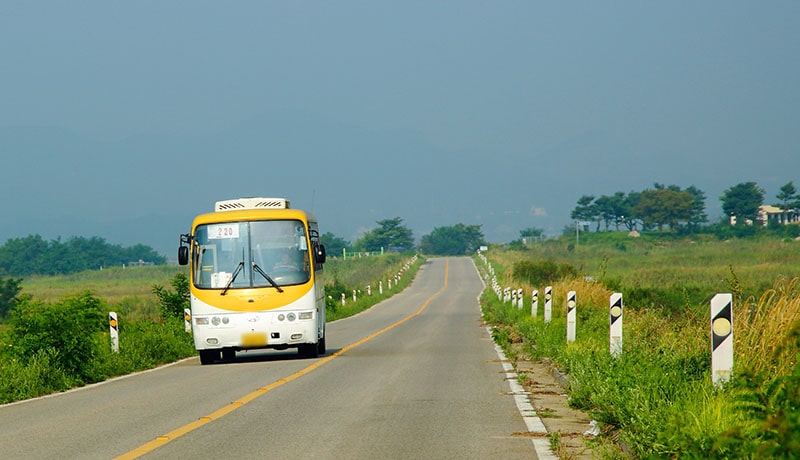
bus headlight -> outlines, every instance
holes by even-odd
[[[195,317],[194,320],[196,325],[208,325],[209,323],[209,318],[207,317]]]
[[[299,315],[299,319],[302,320],[308,320],[313,318],[313,312],[311,311],[306,311],[304,312],[300,312]]]
[[[220,324],[220,318],[215,316],[211,320],[212,325],[217,326]]]
[[[292,313],[288,313],[287,318],[289,321],[293,321],[297,318],[296,317],[295,313],[291,312]]]

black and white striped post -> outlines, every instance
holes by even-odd
[[[522,310],[524,306],[524,293],[522,288],[518,288],[517,293],[517,306],[519,310]]]
[[[551,322],[552,316],[552,286],[547,286],[545,289],[545,294],[544,317],[544,322],[547,323]]]
[[[733,333],[732,293],[718,293],[710,301],[711,317],[712,378],[713,384],[719,387],[725,382],[729,381],[731,377],[733,366],[733,346],[734,342]]]
[[[185,308],[184,311],[185,332],[190,333],[192,332],[191,321],[191,311],[189,308]]]
[[[534,318],[538,316],[538,290],[533,290],[532,295],[532,301],[531,314]]]
[[[623,310],[623,302],[621,293],[613,293],[610,297],[609,324],[610,350],[610,354],[616,357],[620,356],[622,352]]]
[[[111,350],[115,353],[119,352],[118,322],[117,313],[115,312],[109,312],[109,324],[110,330]]]
[[[576,335],[576,291],[569,291],[567,295],[567,314],[566,319],[567,329],[566,338],[567,342],[574,342]]]

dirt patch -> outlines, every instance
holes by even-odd
[[[514,364],[517,373],[520,377],[521,384],[529,394],[529,399],[546,428],[550,437],[554,435],[558,437],[559,450],[555,453],[562,459],[590,459],[595,458],[591,449],[586,445],[585,440],[594,436],[584,433],[594,428],[590,424],[591,420],[586,413],[570,408],[568,404],[568,396],[566,392],[566,378],[558,372],[549,360],[542,360],[532,361],[518,358]],[[521,432],[520,436],[527,435]]]

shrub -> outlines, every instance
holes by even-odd
[[[166,290],[163,286],[159,285],[153,286],[153,293],[159,298],[161,317],[164,319],[177,317],[183,318],[185,309],[190,307],[190,290],[188,277],[183,273],[178,273],[169,281],[175,292]]]
[[[559,264],[552,260],[523,260],[514,263],[512,267],[512,278],[516,281],[533,285],[538,285],[550,283],[569,277],[573,277],[577,275],[577,270],[572,266],[568,264]]]
[[[0,404],[31,398],[54,392],[67,390],[73,386],[73,380],[58,364],[59,353],[51,348],[37,350],[24,362],[12,358],[0,366]]]
[[[50,304],[36,301],[29,297],[20,299],[11,315],[9,336],[16,355],[25,363],[30,363],[42,351],[54,350],[50,356],[55,365],[84,382],[93,380],[88,363],[97,355],[98,347],[97,334],[103,329],[106,309],[102,301],[87,291],[64,297],[60,302]]]
[[[20,283],[24,280],[20,279],[8,278],[6,279],[0,278],[0,319],[4,319],[13,308],[17,300],[17,297],[21,289]]]

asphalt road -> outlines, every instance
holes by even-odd
[[[429,259],[408,289],[362,314],[327,324],[328,354],[316,359],[299,359],[294,351],[279,352],[239,353],[235,363],[201,366],[197,357],[170,366],[57,395],[0,407],[0,446],[3,458],[208,458],[295,458],[346,459],[445,458],[451,459],[536,458],[530,438],[514,435],[528,431],[512,398],[492,342],[481,322],[477,298],[483,286],[470,258]]]

